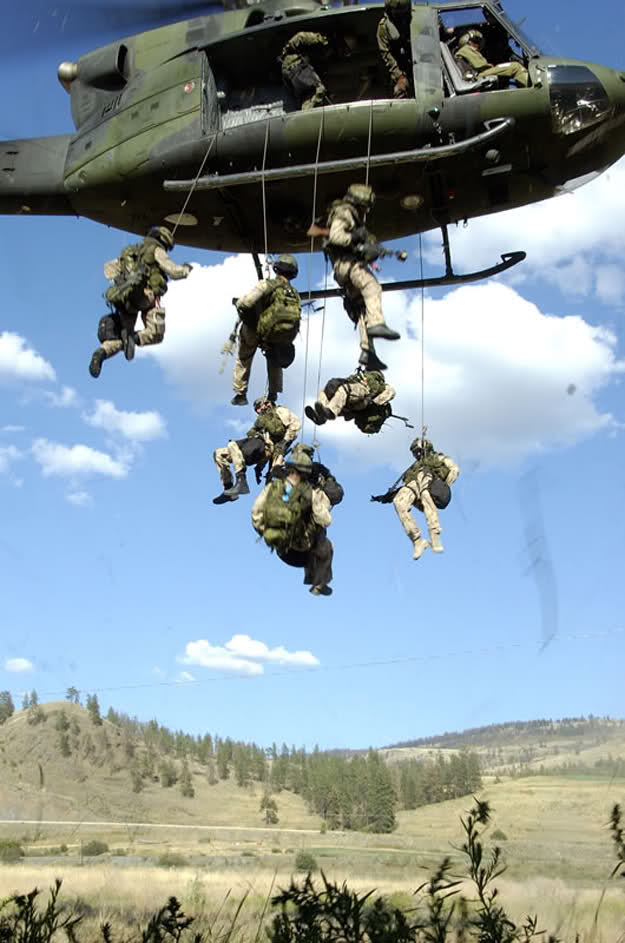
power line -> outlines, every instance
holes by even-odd
[[[542,650],[541,645],[533,641],[525,640],[484,647],[405,655],[384,659],[329,665],[320,665],[278,669],[257,675],[234,673],[226,675],[214,675],[203,679],[143,682],[121,685],[108,685],[92,688],[83,684],[79,690],[97,694],[120,691],[179,687],[186,687],[244,680],[248,682],[274,678],[315,673],[354,670],[420,663],[451,658],[489,655],[514,650],[536,648],[539,654]],[[576,641],[595,641],[619,635],[625,634],[625,627],[609,629],[601,632],[560,635],[556,635],[550,640],[550,644],[565,643]],[[65,697],[66,691],[53,690],[41,692],[42,697]],[[18,696],[24,692],[10,692]]]

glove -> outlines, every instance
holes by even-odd
[[[238,301],[239,301],[238,297],[233,297],[232,299],[232,303],[238,311]]]
[[[394,89],[394,94],[403,97],[407,97],[406,94],[409,88],[409,82],[406,76],[402,75],[395,84]]]
[[[381,495],[371,496],[370,501],[385,504],[393,503],[392,502],[394,498],[397,493],[397,489],[393,490],[390,490],[385,493]]]
[[[261,483],[263,470],[263,466],[259,465],[256,465],[254,471],[255,473],[256,483],[259,484]]]
[[[183,262],[183,267],[186,269],[187,275],[192,271],[193,267],[190,263],[185,262],[184,264]]]
[[[360,226],[353,230],[351,237],[351,245],[354,247],[367,242],[369,238],[369,234],[367,228],[364,226]]]

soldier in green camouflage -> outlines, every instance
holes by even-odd
[[[367,412],[380,413],[381,418],[379,428],[390,414],[390,407],[384,411],[380,411],[375,408],[387,406],[395,396],[395,389],[386,382],[381,371],[360,371],[346,378],[333,378],[326,385],[314,406],[306,406],[305,414],[314,424],[321,425],[342,415],[347,422],[353,418],[358,426],[358,419]]]
[[[371,499],[380,503],[388,503],[392,502],[405,532],[413,545],[413,559],[418,560],[429,545],[434,552],[441,553],[444,549],[440,538],[441,528],[437,508],[441,509],[447,506],[451,498],[450,486],[457,480],[460,472],[459,467],[450,457],[435,451],[430,440],[418,438],[411,443],[410,449],[416,461],[400,477],[401,485],[390,489],[383,495],[375,496]],[[421,532],[410,512],[414,505],[425,514],[430,538],[429,542],[421,536]]]
[[[223,484],[223,493],[212,500],[217,505],[237,500],[240,495],[249,493],[249,487],[246,476],[246,467],[255,465],[258,484],[264,467],[268,462],[271,470],[284,463],[284,457],[299,433],[301,423],[297,416],[285,406],[275,406],[267,397],[258,397],[253,404],[258,417],[244,439],[230,440],[226,446],[215,450],[213,456]],[[236,483],[232,476],[231,465],[236,477]]]
[[[467,68],[470,75],[477,79],[489,76],[499,76],[513,80],[522,87],[526,88],[530,82],[527,69],[517,61],[508,62],[497,65],[491,65],[482,53],[484,42],[483,34],[478,30],[472,29],[460,37],[455,57],[462,67]]]
[[[393,98],[404,99],[414,96],[413,72],[410,31],[411,9],[411,0],[384,0],[385,14],[379,23],[377,31],[377,43],[383,61],[388,71],[393,88]]]
[[[299,329],[301,318],[301,303],[297,291],[290,283],[298,274],[297,260],[291,255],[282,254],[273,265],[275,279],[263,279],[245,296],[233,299],[241,321],[237,357],[234,369],[232,385],[235,396],[231,399],[232,406],[248,405],[247,393],[254,355],[259,347],[263,350],[267,363],[268,387],[267,397],[274,402],[283,389],[283,370],[293,362],[295,355],[294,341]]]
[[[169,278],[176,280],[186,278],[193,267],[189,264],[179,265],[170,260],[166,252],[174,247],[173,235],[167,227],[151,227],[143,242],[125,248],[119,258],[106,263],[104,267],[104,274],[112,283],[105,296],[114,313],[99,319],[98,336],[101,345],[93,353],[88,370],[94,378],[99,377],[103,361],[123,351],[128,361],[134,357],[135,346],[146,346],[161,343],[165,333],[165,311],[160,304],[160,300],[167,290],[167,282]],[[145,325],[141,331],[135,331],[138,314]]]
[[[284,46],[278,60],[281,66],[283,80],[286,86],[291,89],[301,110],[309,110],[323,105],[329,102],[326,88],[310,60],[311,56],[318,59],[329,52],[329,43],[327,37],[318,32],[299,31]]]

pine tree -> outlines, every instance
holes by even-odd
[[[61,710],[57,716],[55,723],[55,729],[62,733],[64,733],[69,729],[70,725],[69,721],[66,715],[64,710]]]
[[[30,695],[28,692],[24,692],[22,700],[22,710],[27,710],[30,706]]]
[[[37,692],[33,689],[31,692],[30,697],[30,701],[29,706],[32,707],[36,707],[39,705],[39,701]]]
[[[266,792],[261,799],[260,804],[260,811],[264,813],[264,820],[267,825],[274,825],[279,823],[278,807],[276,801]]]
[[[140,771],[137,765],[133,764],[130,768],[129,772],[131,777],[132,787],[132,791],[137,794],[143,790],[143,779]]]
[[[0,691],[0,724],[5,723],[13,714],[15,710],[14,704],[10,692],[7,690],[3,691]]]
[[[180,791],[183,797],[188,798],[193,798],[195,795],[195,791],[192,782],[190,769],[186,757],[184,757],[182,767],[180,782]]]
[[[91,695],[87,695],[87,701],[86,706],[91,718],[92,723],[96,726],[102,726],[103,722],[100,712],[99,702],[96,694]]]
[[[67,732],[63,731],[60,734],[59,744],[60,752],[63,757],[67,757],[71,756],[71,750],[69,738]]]
[[[76,704],[80,704],[80,691],[76,688],[74,686],[70,686],[66,692],[65,698],[72,703]]]

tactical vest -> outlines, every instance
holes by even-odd
[[[353,246],[340,246],[334,245],[326,238],[323,244],[324,252],[333,264],[339,261],[356,261],[356,255]],[[327,225],[329,231],[331,227],[337,210],[342,207],[346,207],[349,211],[356,224],[356,228],[362,228],[360,223],[358,211],[352,204],[342,199],[334,201],[331,205],[328,216]]]
[[[142,300],[144,290],[147,286],[157,298],[161,296],[167,291],[167,279],[154,257],[155,250],[160,244],[154,240],[148,238],[142,243],[132,244],[124,249],[119,258],[120,272],[104,295],[108,303],[114,306],[136,305]]]
[[[429,472],[435,477],[444,481],[447,477],[448,469],[439,453],[432,452],[424,456],[418,461],[414,463],[410,467],[403,475],[403,480],[405,484],[416,481],[419,472]]]
[[[248,437],[262,437],[266,432],[274,444],[283,441],[287,428],[280,418],[275,409],[265,411],[259,415],[253,426],[248,433]]]
[[[370,394],[373,399],[383,392],[386,384],[383,375],[380,371],[366,371],[354,374],[347,379],[347,383],[365,383],[369,390]]]
[[[267,545],[273,550],[284,552],[294,550],[306,552],[312,548],[319,529],[312,518],[312,490],[310,484],[303,482],[289,486],[284,480],[274,479],[269,487],[263,511],[263,537]]]
[[[301,317],[301,306],[299,294],[289,282],[281,278],[277,278],[270,281],[272,292],[269,303],[260,314],[256,326],[256,332],[263,347],[292,343],[299,332]]]

